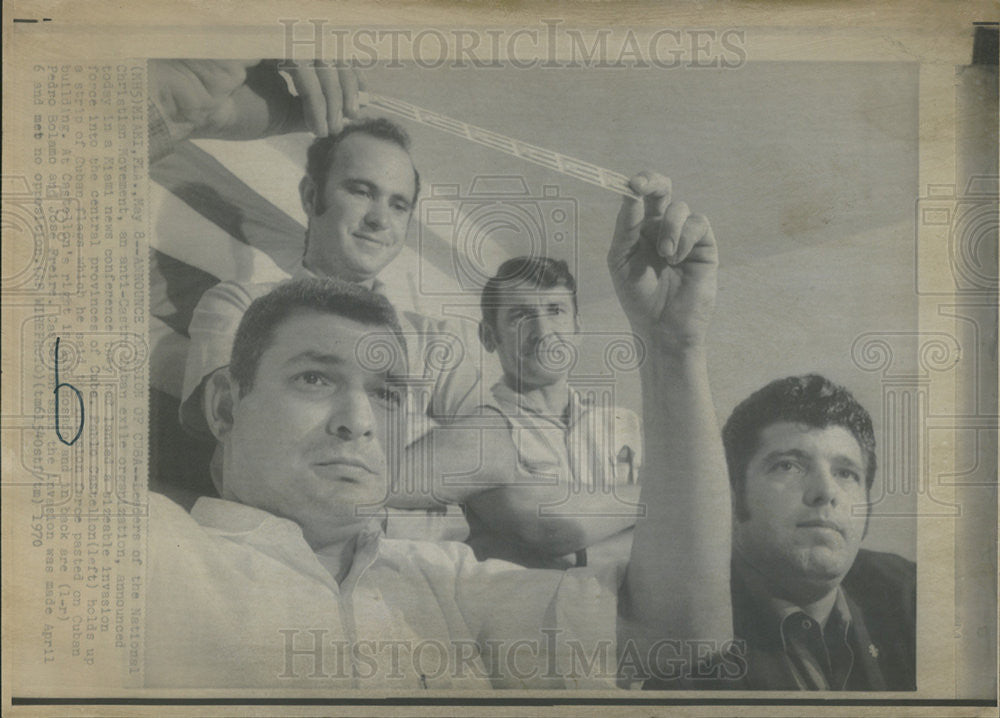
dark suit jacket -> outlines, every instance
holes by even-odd
[[[870,643],[877,648],[872,666],[867,659],[873,658],[866,649],[862,658],[870,676],[875,668],[881,675],[884,685],[879,686],[873,676],[869,688],[859,687],[858,690],[916,690],[916,567],[914,563],[894,554],[861,550],[842,584],[851,607],[852,621],[857,616],[870,635]],[[855,672],[859,658],[856,654]]]
[[[915,564],[894,554],[861,550],[842,584],[851,616],[848,644],[854,655],[854,661],[845,690],[900,691],[915,690],[916,574]],[[733,570],[732,587],[734,632],[738,644],[698,672],[706,677],[655,677],[646,681],[644,688],[655,690],[683,689],[728,690],[794,690],[798,688],[782,657],[783,644],[758,599],[753,596],[739,577],[739,571]],[[740,641],[745,641],[745,648],[741,651]]]

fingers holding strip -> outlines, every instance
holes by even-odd
[[[327,136],[330,132],[330,127],[328,121],[327,97],[320,79],[320,74],[314,66],[296,63],[295,67],[287,70],[302,104],[303,119],[308,130],[318,136]],[[334,95],[334,99],[337,104],[335,115],[339,116],[341,96],[338,88]],[[330,83],[329,77],[324,77],[327,87]]]
[[[349,121],[358,117],[362,106],[367,103],[366,80],[362,72],[356,68],[340,66],[334,63],[317,60],[308,65],[297,63],[287,70],[301,103],[301,108],[306,129],[320,137],[340,132]]]
[[[677,261],[678,251],[681,236],[684,225],[691,213],[687,204],[682,201],[677,201],[670,204],[664,212],[661,231],[657,240],[657,250],[659,255],[670,261]]]

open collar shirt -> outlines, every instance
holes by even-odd
[[[520,461],[527,471],[541,473],[556,466],[565,466],[584,488],[599,488],[618,481],[629,483],[636,481],[641,459],[642,443],[638,419],[634,412],[614,405],[610,398],[598,390],[582,391],[573,387],[569,389],[566,412],[556,416],[530,397],[514,391],[503,380],[491,387],[492,401],[483,405],[503,415],[510,425]]]
[[[642,459],[642,440],[639,420],[634,412],[614,405],[610,395],[601,389],[569,388],[566,412],[554,415],[537,400],[513,390],[502,380],[491,387],[491,399],[481,407],[501,415],[508,424],[521,468],[532,477],[561,476],[572,477],[573,487],[567,486],[567,491],[609,491],[613,483],[627,484],[636,482]],[[480,557],[498,557],[524,565],[543,568],[564,568],[581,565],[587,561],[586,549],[566,556],[543,555],[495,531],[472,510],[467,508],[466,516],[470,529],[469,543]],[[624,542],[608,546],[602,554],[605,560],[622,561],[627,559],[631,535]]]
[[[145,682],[148,687],[309,689],[354,688],[369,690],[601,687],[614,686],[615,660],[616,600],[620,574],[606,570],[543,571],[526,569],[503,561],[478,562],[465,544],[386,539],[377,521],[359,532],[348,576],[338,585],[305,541],[298,525],[258,509],[221,499],[199,499],[190,515],[161,495],[151,494],[145,657]]]

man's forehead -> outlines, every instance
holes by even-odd
[[[301,308],[291,314],[275,328],[271,343],[262,355],[262,363],[268,362],[280,365],[298,362],[309,362],[355,366],[365,371],[381,374],[397,374],[403,371],[392,358],[401,353],[397,338],[391,327],[365,323],[331,312]]]
[[[836,454],[850,458],[860,463],[864,463],[864,455],[860,444],[847,427],[837,424],[833,424],[821,427],[797,422],[780,421],[769,424],[759,431],[756,455],[759,458],[771,453],[796,450],[807,453],[818,452]]]
[[[377,170],[387,174],[390,165],[398,172],[400,181],[406,181],[412,185],[415,181],[412,160],[408,151],[391,140],[373,136],[359,131],[351,134],[341,140],[334,149],[329,161],[328,174],[351,174],[357,172],[365,173]]]
[[[563,286],[544,288],[525,286],[511,286],[507,287],[501,286],[499,291],[497,304],[499,308],[541,306],[554,303],[572,303],[572,291]]]

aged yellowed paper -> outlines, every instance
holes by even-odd
[[[997,11],[995,3],[778,4],[516,3],[483,7],[461,3],[24,2],[5,4],[3,83],[3,711],[10,715],[565,714],[613,712],[630,715],[995,715],[997,695]],[[307,220],[298,193],[311,134],[301,132],[248,140],[198,139],[158,148],[153,60],[343,60],[365,71],[367,114],[388,116],[408,131],[422,186],[402,253],[379,277],[396,307],[464,323],[474,338],[483,279],[510,255],[539,254],[565,260],[577,279],[582,338],[576,378],[638,414],[642,405],[638,366],[604,260],[627,177],[647,168],[670,176],[677,195],[711,220],[720,248],[719,292],[709,341],[709,372],[720,424],[749,393],[777,377],[818,372],[848,387],[874,419],[878,462],[864,547],[916,563],[916,690],[873,692],[731,692],[608,690],[434,690],[388,692],[375,681],[334,689],[319,678],[290,688],[169,685],[148,671],[157,649],[146,640],[151,581],[147,550],[150,488],[198,491],[196,464],[207,466],[213,449],[193,443],[177,422],[194,308],[204,291],[220,281],[272,282],[296,273]],[[301,635],[274,636],[288,673],[309,672]],[[581,652],[573,669],[613,680],[616,667]],[[467,359],[500,371],[473,339]]]

